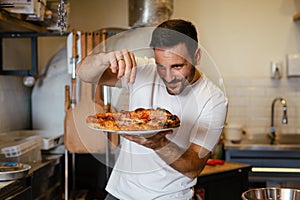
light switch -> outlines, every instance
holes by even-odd
[[[293,77],[300,76],[300,53],[297,53],[293,54],[289,54],[287,57],[287,76],[289,77]]]

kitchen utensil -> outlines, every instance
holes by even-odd
[[[242,199],[245,200],[300,200],[300,190],[296,189],[282,188],[259,188],[255,189],[252,189],[247,191],[242,194]]]
[[[75,108],[76,102],[76,68],[78,55],[77,50],[77,40],[78,38],[77,31],[73,29],[72,34],[73,32],[72,42],[72,72],[71,79],[72,89],[71,106],[73,108]]]
[[[16,162],[1,162],[0,165],[0,181],[6,181],[18,179],[25,177],[28,173],[31,168],[31,166],[29,165]]]
[[[67,9],[68,3],[65,1],[67,0],[61,0],[59,4],[58,3],[57,12],[58,15],[57,20],[57,26],[61,29],[59,29],[61,34],[67,30],[68,24],[68,7]]]
[[[70,107],[70,87],[71,86],[67,85],[65,87],[65,104],[64,107],[66,113],[67,111]]]
[[[72,91],[71,104],[70,102],[71,108],[71,110],[74,110],[77,102],[76,101],[77,79],[76,81],[76,70],[78,58],[78,52],[77,45],[78,35],[76,30],[74,28],[73,32],[72,43],[72,73],[71,77]],[[76,153],[72,152],[72,179],[74,180],[75,178],[75,154]],[[73,193],[72,194],[73,199],[76,189],[75,180],[74,182],[73,180],[72,189]],[[67,156],[66,154],[65,156]]]
[[[66,129],[65,132],[65,145],[67,149],[71,152],[76,153],[100,153],[105,151],[104,147],[105,135],[95,131],[88,128],[85,123],[86,117],[92,113],[99,112],[103,112],[103,105],[99,105],[94,103],[92,99],[92,84],[80,81],[81,90],[80,91],[80,98],[76,105],[73,109],[68,109],[66,113],[65,122]],[[81,48],[82,60],[93,48],[93,36],[92,32],[81,32],[80,36],[81,42]]]
[[[218,165],[222,165],[226,162],[224,160],[216,159],[209,159],[206,164],[209,165],[214,166],[220,164]]]
[[[239,125],[226,125],[224,129],[224,135],[225,139],[234,143],[236,143],[240,142],[242,138],[242,134],[243,130],[241,126]]]
[[[101,40],[101,36],[100,31],[96,31],[95,33],[94,31],[94,48],[98,46],[100,44]]]

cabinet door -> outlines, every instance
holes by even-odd
[[[16,200],[31,200],[32,198],[32,191],[31,187],[26,187],[28,188],[25,188],[21,190],[16,192],[10,196],[7,197],[7,199]]]
[[[211,175],[203,176],[199,176],[197,184],[195,188],[195,192],[199,194],[199,196],[204,196],[204,200],[217,200],[221,199],[240,200],[241,198],[242,193],[247,190],[248,186],[248,171],[250,170],[244,169],[245,170],[241,169],[237,170],[234,170],[229,172],[225,172]]]

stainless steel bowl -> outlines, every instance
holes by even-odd
[[[6,181],[18,179],[25,177],[28,173],[31,168],[31,166],[29,165],[16,162],[0,162],[0,181]]]
[[[300,200],[300,190],[296,189],[282,188],[259,188],[255,189],[252,189],[247,191],[242,194],[242,199],[245,200]]]

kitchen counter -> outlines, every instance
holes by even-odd
[[[278,134],[274,140],[266,133],[263,133],[259,134],[246,134],[242,136],[242,140],[240,142],[236,143],[231,141],[225,140],[224,141],[224,146],[225,150],[238,150],[259,151],[300,151],[300,134]]]
[[[230,162],[224,162],[224,164],[218,164],[214,166],[208,165],[207,164],[199,176],[197,180],[197,185],[196,183],[195,190],[196,194],[202,197],[202,199],[209,200],[221,199],[240,200],[242,192],[248,190],[248,175],[251,170],[251,166],[247,164],[236,163]]]
[[[224,164],[218,164],[214,166],[208,165],[207,164],[201,173],[199,177],[204,176],[212,175],[215,174],[224,173],[237,170],[248,169],[250,170],[251,168],[251,166],[247,164],[238,163],[228,162],[224,162]]]
[[[28,177],[21,179],[14,180],[10,181],[1,181],[0,184],[0,199],[9,199],[7,198],[14,199],[32,199],[30,181],[29,175]]]

